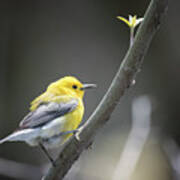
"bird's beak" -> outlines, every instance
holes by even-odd
[[[81,90],[91,89],[92,88],[96,88],[98,86],[95,84],[83,84],[83,88],[82,86]]]

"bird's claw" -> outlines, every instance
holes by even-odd
[[[82,140],[80,138],[80,134],[82,130],[82,127],[81,127],[77,129],[76,130],[74,134],[76,139],[79,141]]]

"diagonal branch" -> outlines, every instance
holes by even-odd
[[[145,14],[143,23],[139,28],[133,45],[128,51],[120,66],[120,67],[109,88],[107,92],[98,106],[88,120],[81,129],[80,136],[80,142],[74,137],[71,138],[64,147],[58,157],[56,161],[57,167],[51,167],[48,172],[43,179],[46,180],[58,180],[56,179],[62,180],[69,170],[74,162],[78,159],[80,155],[85,149],[89,147],[92,142],[94,137],[99,130],[110,118],[110,116],[117,104],[120,99],[124,94],[126,90],[130,87],[134,80],[136,75],[141,67],[144,57],[152,39],[152,38],[159,27],[161,20],[165,13],[167,9],[168,0],[151,0],[150,4]]]

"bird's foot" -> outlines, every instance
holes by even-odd
[[[74,131],[76,131],[74,134],[76,139],[79,141],[81,140],[80,137],[80,133],[82,132],[83,126],[82,126]]]

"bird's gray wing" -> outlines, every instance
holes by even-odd
[[[31,128],[35,128],[40,127],[44,125],[57,118],[58,117],[62,116],[72,111],[76,108],[78,104],[78,100],[74,99],[69,102],[65,103],[59,103],[52,102],[45,104],[40,105],[35,111],[31,112],[26,116],[24,118],[20,123],[19,126],[20,129]]]

